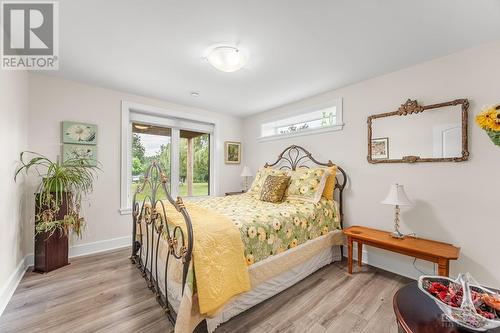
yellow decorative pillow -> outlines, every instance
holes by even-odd
[[[278,203],[282,202],[284,196],[290,180],[290,177],[285,175],[273,176],[275,175],[268,175],[265,180],[261,190],[260,196],[260,200],[273,203]]]
[[[287,172],[282,170],[270,168],[271,167],[266,167],[268,168],[263,168],[259,169],[250,188],[249,193],[260,196],[261,190],[264,183],[267,177],[267,176],[272,175],[287,175]]]
[[[322,195],[329,172],[326,168],[317,168],[309,169],[304,167],[292,172],[291,177],[290,184],[287,191],[287,199],[293,199],[316,203],[320,200]]]
[[[337,166],[331,166],[333,167],[329,167],[325,168],[329,171],[329,174],[326,180],[326,181],[322,196],[327,199],[330,200],[334,200],[333,195],[336,182],[336,180]]]

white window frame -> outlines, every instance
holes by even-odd
[[[342,130],[344,125],[343,120],[343,98],[338,98],[324,103],[319,103],[305,107],[296,109],[292,111],[289,111],[285,114],[282,113],[278,116],[267,118],[262,122],[259,128],[260,132],[260,136],[258,137],[258,141],[261,142],[283,139],[292,137],[303,136]],[[283,134],[279,134],[264,136],[262,136],[262,126],[267,123],[279,121],[306,113],[323,110],[335,106],[336,108],[336,123],[337,124],[318,128],[306,129],[294,132]]]
[[[121,100],[121,156],[120,207],[119,211],[121,215],[127,215],[132,213],[132,195],[131,191],[132,171],[131,163],[132,159],[132,122],[139,120],[143,123],[172,127],[172,158],[171,163],[176,165],[180,162],[174,159],[178,159],[178,155],[174,150],[179,148],[173,141],[179,136],[174,134],[181,128],[196,130],[191,122],[188,124],[182,120],[191,121],[200,123],[200,131],[205,132],[206,125],[201,123],[213,124],[213,130],[210,134],[210,169],[209,173],[210,185],[210,195],[219,195],[218,169],[215,162],[220,160],[221,152],[221,146],[219,143],[218,121],[212,118],[143,104]],[[172,168],[171,179],[177,179],[179,174],[175,174],[177,168]],[[171,193],[175,197],[178,193]]]

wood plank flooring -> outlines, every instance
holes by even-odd
[[[128,261],[129,249],[123,249],[100,254],[72,259],[70,265],[45,275],[29,272],[25,275],[0,320],[0,332],[52,332],[56,333],[111,332],[173,332],[172,327],[137,269]],[[392,297],[396,290],[411,280],[375,268],[364,266],[362,272],[348,276],[345,261],[327,266],[285,291],[230,320],[217,329],[216,333],[241,332],[361,332],[378,333],[397,332],[392,306]]]

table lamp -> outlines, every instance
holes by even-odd
[[[404,190],[404,186],[396,183],[391,185],[390,190],[386,198],[382,202],[382,204],[392,205],[396,206],[395,207],[394,231],[390,235],[395,238],[402,239],[406,236],[399,231],[400,214],[400,210],[399,206],[408,206],[412,205],[412,203],[407,196]]]
[[[249,167],[245,165],[240,175],[242,177],[244,177],[245,192],[248,191],[248,178],[252,176],[252,174]]]

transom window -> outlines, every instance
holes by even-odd
[[[295,114],[272,121],[266,122],[261,125],[261,140],[300,135],[310,134],[327,131],[338,130],[342,129],[342,102],[341,98],[327,104],[323,105],[301,110]]]

